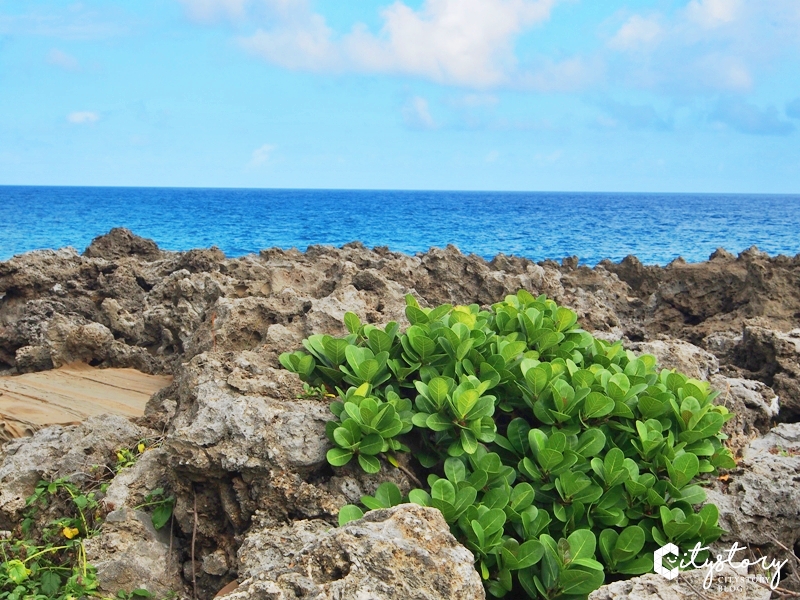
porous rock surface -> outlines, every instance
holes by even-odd
[[[714,572],[707,581],[708,570],[704,569],[682,572],[675,580],[667,581],[659,574],[647,574],[624,581],[615,582],[604,586],[589,595],[589,600],[695,600],[700,599],[731,600],[769,600],[772,596],[772,590],[766,587],[766,582],[760,585],[748,577],[747,573],[735,570],[726,565],[724,569]]]
[[[727,479],[709,492],[720,505],[724,524],[737,533],[740,542],[774,555],[780,550],[767,533],[784,544],[796,544],[793,516],[760,508],[781,504],[781,510],[793,511],[799,495],[796,457],[790,448],[776,454],[758,444],[789,443],[792,423],[800,419],[800,257],[770,257],[753,248],[736,257],[719,250],[705,263],[689,264],[677,259],[665,267],[644,266],[635,258],[581,267],[575,258],[538,262],[500,254],[490,262],[450,246],[411,256],[352,243],[341,248],[311,246],[306,251],[267,249],[256,255],[228,258],[217,248],[170,253],[122,228],[94,240],[83,254],[69,248],[33,252],[0,263],[0,373],[46,370],[78,359],[100,367],[131,367],[147,372],[174,375],[174,384],[155,394],[137,424],[117,417],[93,418],[78,426],[46,428],[31,438],[13,441],[0,450],[0,530],[18,522],[25,499],[39,478],[67,475],[80,479],[88,464],[114,464],[114,452],[145,437],[158,441],[132,470],[119,472],[104,498],[110,516],[90,545],[105,591],[142,587],[208,599],[229,582],[237,581],[262,598],[324,597],[445,597],[446,588],[402,588],[404,593],[394,596],[380,585],[387,580],[399,582],[399,570],[371,571],[361,565],[393,547],[409,564],[424,560],[427,569],[444,569],[451,584],[474,589],[468,574],[449,562],[468,563],[467,551],[446,541],[447,529],[434,516],[407,508],[369,513],[365,521],[329,532],[340,507],[374,491],[379,481],[393,479],[405,491],[413,486],[413,463],[403,470],[385,464],[381,474],[370,476],[351,466],[334,471],[325,462],[327,401],[302,397],[299,378],[283,370],[278,362],[280,352],[298,349],[303,338],[313,333],[344,334],[342,315],[353,310],[366,323],[397,321],[405,328],[404,294],[413,293],[425,307],[447,302],[488,306],[523,287],[577,310],[582,326],[605,340],[622,339],[628,347],[654,354],[665,365],[708,380],[721,393],[718,400],[737,412],[726,428],[732,449],[745,457]],[[135,509],[154,487],[165,487],[175,496],[171,540],[149,527],[146,512]],[[352,547],[354,562],[329,556],[343,577],[332,578],[318,562],[331,548]],[[148,553],[152,559],[126,569],[118,557]]]
[[[720,525],[729,532],[720,539],[726,541],[745,540],[753,546],[772,548],[774,554],[787,554],[775,542],[794,549],[800,541],[800,423],[784,423],[774,428],[767,434],[752,441],[743,451],[743,458],[725,485],[709,492],[709,499],[720,508]]]
[[[275,529],[254,527],[246,537],[240,550],[240,578],[244,578],[236,591],[228,596],[232,600],[286,600],[298,598],[337,599],[343,598],[379,600],[447,600],[453,598],[474,600],[486,598],[480,577],[474,568],[474,556],[455,540],[439,510],[407,504],[366,513],[364,518],[340,528],[332,528],[323,521],[300,521]]]

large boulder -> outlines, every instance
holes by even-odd
[[[228,600],[288,600],[297,598],[387,600],[449,600],[454,598],[473,600],[486,598],[480,578],[473,565],[474,556],[456,541],[439,511],[435,509],[409,504],[367,513],[363,519],[326,531],[325,523],[299,521],[288,527],[249,532],[239,554],[242,581],[237,590],[227,596]]]
[[[102,500],[104,509],[109,511],[99,530],[98,534],[85,542],[87,560],[96,567],[100,590],[113,595],[122,590],[129,592],[135,589],[146,589],[158,598],[171,593],[183,592],[184,583],[181,577],[181,562],[182,540],[172,536],[171,521],[156,531],[151,516],[152,507],[147,506],[149,493],[167,484],[167,454],[161,447],[145,450],[133,465],[119,471],[109,485]]]
[[[134,234],[126,228],[114,228],[108,233],[94,238],[84,252],[84,256],[92,258],[99,258],[111,260],[134,256],[146,260],[158,260],[161,256],[161,252],[154,241]]]
[[[181,594],[184,590],[177,544],[171,539],[168,526],[158,532],[153,526],[150,515],[144,511],[122,508],[109,513],[103,523],[98,534],[84,542],[87,561],[96,568],[100,591],[113,596],[120,591],[131,592],[136,589],[146,589],[156,597],[164,597],[171,593]]]

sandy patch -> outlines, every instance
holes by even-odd
[[[110,413],[131,417],[142,415],[146,403],[153,394],[171,383],[172,377],[150,375],[128,368],[97,369],[82,363],[75,363],[58,369],[15,376],[0,377],[0,441],[31,434],[35,430],[46,425],[79,422],[92,415]]]

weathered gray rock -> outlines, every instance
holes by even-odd
[[[771,386],[781,400],[781,419],[795,419],[800,416],[800,329],[795,329],[787,333],[756,326],[747,326],[737,352],[736,364],[745,369],[749,378],[761,380]]]
[[[661,368],[675,369],[679,372],[696,379],[706,380],[711,376],[719,372],[719,362],[714,355],[690,343],[680,340],[655,340],[630,344],[630,349],[637,353],[654,355]]]
[[[49,348],[45,346],[37,345],[32,346],[24,346],[18,349],[15,356],[17,372],[22,373],[34,372],[52,369],[54,366]]]
[[[41,479],[51,480],[65,476],[78,483],[90,480],[93,467],[114,464],[116,451],[122,447],[131,447],[141,438],[153,436],[155,432],[135,425],[123,417],[111,415],[103,415],[89,418],[78,426],[52,426],[37,431],[33,437],[13,440],[0,449],[0,528],[10,528],[18,521],[25,506],[25,499],[33,493],[36,483]]]
[[[723,430],[729,437],[726,444],[736,455],[755,438],[769,431],[779,414],[779,400],[773,390],[760,381],[740,378],[731,378],[716,374],[710,380],[712,388],[720,392],[715,402],[726,407],[733,413],[733,417],[724,425]]]
[[[729,531],[721,539],[724,543],[738,541],[740,545],[748,545],[760,547],[765,555],[779,556],[787,553],[775,544],[775,539],[788,548],[794,548],[800,539],[800,424],[782,424],[772,429],[768,434],[753,441],[743,451],[743,459],[739,464],[739,469],[731,473],[727,484],[720,489],[708,489],[708,500],[716,504],[720,510],[720,526]]]
[[[97,535],[84,541],[87,561],[96,567],[100,591],[115,595],[120,589],[129,592],[138,588],[146,589],[157,597],[163,597],[171,592],[182,596],[184,591],[184,583],[181,577],[176,542],[171,543],[168,528],[157,531],[153,527],[150,515],[140,510],[121,508],[108,514]]]
[[[88,362],[103,361],[107,359],[114,341],[113,333],[103,324],[94,322],[79,324],[73,320],[58,314],[48,325],[47,338],[52,364],[57,367],[77,361]]]
[[[657,574],[647,574],[627,580],[616,582],[603,586],[589,595],[589,600],[695,600],[699,598],[712,598],[716,600],[769,600],[772,591],[750,579],[746,573],[737,572],[726,565],[725,569],[714,573],[708,588],[704,588],[704,582],[708,573],[707,569],[702,569],[681,572],[676,579],[668,580]],[[753,578],[760,574],[754,570]]]
[[[298,598],[372,600],[406,599],[410,600],[483,599],[485,595],[480,578],[473,566],[473,555],[454,539],[439,510],[413,505],[401,505],[394,508],[369,512],[363,519],[326,532],[320,522],[298,522],[287,528],[250,532],[239,553],[242,571],[248,578],[242,581],[238,589],[227,597],[231,600],[286,600]]]
[[[714,355],[721,361],[729,363],[732,361],[735,352],[741,343],[742,337],[741,332],[727,331],[718,331],[707,336],[703,341],[703,347]]]
[[[163,487],[167,480],[168,457],[166,451],[162,448],[153,448],[146,451],[138,457],[135,463],[117,473],[109,485],[102,500],[105,508],[109,511],[119,510],[126,507],[131,508],[143,504],[148,493],[157,488]]]
[[[88,561],[97,567],[101,591],[115,595],[120,589],[128,592],[138,588],[146,589],[159,598],[171,592],[179,593],[184,591],[184,583],[180,576],[181,540],[172,538],[170,523],[159,531],[154,528],[148,509],[142,507],[149,493],[167,484],[167,454],[163,448],[153,448],[146,451],[138,457],[135,464],[120,471],[110,483],[102,500],[103,506],[109,513],[102,525],[98,534],[85,542]]]
[[[200,360],[196,365],[183,373],[179,385],[191,396],[181,399],[181,409],[171,425],[172,432],[168,436],[166,444],[173,458],[180,457],[182,467],[195,467],[200,471],[211,469],[233,472],[244,470],[260,469],[265,473],[274,468],[308,470],[324,465],[328,443],[325,433],[325,424],[331,417],[327,402],[294,399],[287,401],[266,395],[273,391],[277,397],[286,392],[277,390],[279,382],[290,374],[266,366],[251,353],[250,357],[240,356],[232,363],[203,364]],[[245,391],[246,395],[236,390],[235,386]],[[263,369],[274,377],[265,376]],[[296,381],[291,387],[297,389]]]
[[[154,241],[134,235],[130,230],[123,228],[113,228],[109,233],[95,238],[85,250],[84,255],[91,258],[99,258],[111,260],[134,256],[147,260],[156,260],[161,257],[161,253]]]
[[[238,574],[255,598],[332,597],[337,592],[349,598],[376,575],[347,579],[362,567],[338,556],[334,548],[357,546],[355,533],[324,532],[343,504],[373,492],[380,479],[393,479],[405,492],[410,482],[404,473],[387,465],[377,477],[346,468],[332,475],[325,461],[324,423],[330,418],[326,400],[302,399],[298,378],[279,368],[278,353],[299,348],[302,339],[312,333],[343,334],[342,315],[352,310],[365,322],[406,324],[404,294],[415,293],[422,305],[492,303],[521,288],[546,295],[577,311],[583,327],[606,339],[644,340],[634,349],[655,354],[662,364],[711,381],[738,415],[726,425],[732,447],[742,449],[773,423],[776,392],[784,406],[780,419],[793,419],[795,397],[800,404],[797,336],[782,332],[797,326],[799,258],[771,258],[753,250],[736,257],[718,251],[707,264],[676,261],[665,268],[645,266],[632,258],[588,269],[573,257],[560,264],[500,255],[490,262],[450,247],[410,256],[352,242],[339,249],[314,245],[305,252],[272,249],[229,260],[216,248],[178,253],[160,251],[154,243],[120,229],[95,240],[83,257],[71,249],[35,252],[0,263],[0,370],[41,370],[75,360],[175,374],[175,383],[155,396],[145,412],[149,423],[167,438],[162,450],[146,452],[135,468],[119,473],[107,492],[106,505],[118,512],[96,542],[95,557],[105,565],[103,572],[123,586],[148,576],[172,578],[172,571],[127,572],[114,553],[148,553],[166,563],[161,532],[155,538],[132,509],[164,475],[177,499],[174,515],[176,541],[196,534],[195,561],[184,552],[173,562],[186,579],[196,574],[200,597],[208,597]],[[717,493],[724,517],[741,521],[743,536],[763,543],[766,531],[791,544],[798,524],[787,511],[796,510],[792,451],[751,446],[751,454]],[[0,464],[0,526],[13,524],[21,503],[39,477],[73,473],[78,479],[87,462],[113,462],[113,450],[152,433],[119,434],[116,424],[90,433],[98,439],[89,444],[64,433],[40,435],[26,453],[16,441],[8,446]],[[251,562],[258,539],[281,556]],[[368,517],[361,527],[383,540],[387,525]],[[278,578],[259,578],[277,563],[286,565]],[[404,571],[382,572],[375,562],[372,568],[389,582]],[[381,556],[384,541],[367,544]],[[758,508],[761,497],[779,506]],[[411,552],[402,534],[399,553]],[[266,532],[282,541],[269,547]],[[308,570],[287,566],[298,559]]]

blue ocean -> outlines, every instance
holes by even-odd
[[[380,246],[411,254],[450,244],[488,259],[500,253],[539,260],[578,255],[582,264],[593,265],[606,257],[616,262],[631,253],[647,264],[665,264],[679,256],[690,262],[705,260],[719,246],[736,253],[754,245],[771,254],[800,254],[800,195],[723,195],[705,194],[395,191],[339,190],[55,187],[0,186],[0,260],[35,249],[71,246],[82,252],[93,238],[119,226],[156,241],[162,249],[181,250],[216,245],[229,256],[238,256],[272,247],[304,249],[315,244],[339,246],[356,239],[369,247]]]

